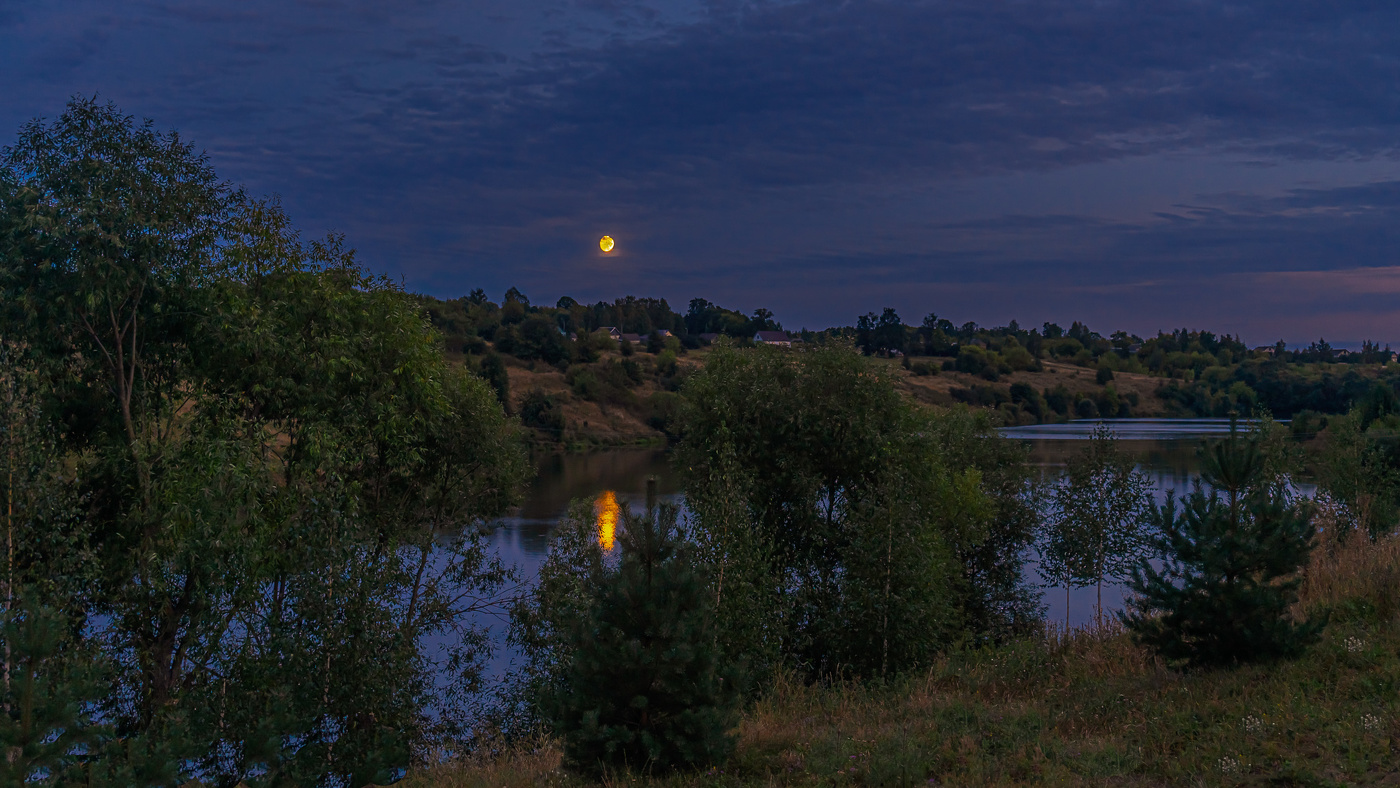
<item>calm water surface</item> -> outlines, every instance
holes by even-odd
[[[663,500],[683,502],[681,480],[666,451],[632,449],[549,455],[537,458],[537,474],[519,510],[494,523],[488,540],[506,563],[515,565],[526,580],[534,576],[547,552],[550,532],[576,499],[592,502],[592,512],[602,541],[609,541],[621,506],[639,510],[644,506],[646,478],[656,476]],[[1228,419],[1128,419],[1104,421],[1120,439],[1120,449],[1136,459],[1140,468],[1151,476],[1160,500],[1170,490],[1187,491],[1199,469],[1197,450],[1203,439],[1220,437],[1230,432]],[[1059,478],[1068,460],[1084,448],[1084,442],[1100,420],[1002,429],[1003,436],[1028,443],[1031,463],[1040,469],[1042,481],[1051,482]],[[1093,619],[1095,589],[1072,590],[1068,607],[1070,624],[1081,625]],[[1065,621],[1066,601],[1063,588],[1045,587],[1046,617],[1058,621]],[[1120,607],[1125,590],[1117,586],[1104,588],[1105,609]],[[502,648],[492,663],[492,672],[499,675],[513,656]],[[499,643],[504,638],[505,624],[498,620],[490,623]],[[1039,582],[1033,555],[1026,558],[1029,579]],[[1300,485],[1300,492],[1311,493],[1308,486]]]

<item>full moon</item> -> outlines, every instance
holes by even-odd
[[[605,253],[611,252],[615,245],[614,240],[609,236],[605,236],[600,239],[599,246],[601,250]]]

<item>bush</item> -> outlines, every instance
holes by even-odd
[[[1037,370],[1040,366],[1038,361],[1027,349],[1018,345],[1011,345],[1001,350],[1001,355],[1005,364],[1013,370],[1032,371]]]
[[[1097,371],[1096,376],[1096,382],[1100,385],[1104,385],[1113,380],[1114,380],[1114,372],[1107,366],[1100,366]]]
[[[566,380],[570,385],[573,392],[576,396],[589,401],[595,401],[599,399],[603,391],[603,383],[591,369],[573,367],[566,376]]]
[[[566,424],[562,408],[553,398],[536,389],[527,393],[520,406],[520,419],[525,426],[551,433],[551,437],[559,437],[564,431]]]
[[[493,352],[485,355],[480,362],[479,375],[488,382],[496,393],[498,400],[509,413],[509,377],[504,363],[499,354]]]
[[[957,371],[973,374],[979,374],[989,367],[995,368],[995,363],[988,352],[982,348],[974,345],[967,345],[960,349],[954,363]]]
[[[939,366],[932,363],[921,362],[911,363],[910,369],[915,376],[933,376],[938,374],[940,370]]]
[[[1203,667],[1297,656],[1316,639],[1325,621],[1294,622],[1290,616],[1301,581],[1296,574],[1309,560],[1315,530],[1308,505],[1290,501],[1285,485],[1267,482],[1263,477],[1264,462],[1256,440],[1235,434],[1202,452],[1202,477],[1212,489],[1208,494],[1200,486],[1182,498],[1180,512],[1172,495],[1153,515],[1161,535],[1155,542],[1165,561],[1160,571],[1144,560],[1134,572],[1130,587],[1137,596],[1121,618],[1137,639],[1171,662]]]
[[[677,393],[665,391],[661,391],[653,394],[647,401],[648,411],[647,424],[653,428],[661,431],[673,438],[679,437],[679,424],[678,419],[683,403],[683,398]]]
[[[1044,393],[1047,406],[1056,413],[1062,416],[1068,416],[1072,399],[1068,389],[1062,384],[1052,389],[1046,389]]]
[[[557,731],[564,740],[566,761],[575,769],[597,777],[621,767],[663,772],[721,763],[731,752],[741,686],[737,672],[719,663],[710,594],[676,528],[677,508],[664,504],[640,517],[623,508],[619,538],[622,554],[617,570],[606,570],[591,610],[574,632],[575,644],[571,666],[547,704]]]
[[[1098,406],[1092,399],[1084,398],[1076,402],[1075,411],[1076,416],[1080,419],[1091,419],[1096,418],[1100,415]]]
[[[655,362],[655,368],[658,374],[668,377],[675,375],[678,367],[677,357],[674,351],[667,349],[660,353]]]
[[[1012,403],[1019,405],[1028,413],[1032,415],[1037,421],[1043,421],[1046,414],[1046,404],[1041,394],[1028,384],[1024,383],[1013,383],[1010,387],[1009,393]]]

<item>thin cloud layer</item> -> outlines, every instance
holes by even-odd
[[[447,295],[519,285],[538,300],[643,293],[773,307],[788,324],[829,325],[890,304],[914,321],[929,309],[981,322],[1079,319],[1144,332],[1188,323],[1301,342],[1325,326],[1337,340],[1400,340],[1367,314],[1388,309],[1344,283],[1394,265],[1400,193],[1400,7],[1384,2],[1132,2],[575,0],[381,3],[148,3],[115,10],[99,3],[48,9],[0,3],[0,63],[18,89],[0,108],[0,124],[55,113],[69,94],[100,92],[127,110],[176,127],[209,148],[224,175],[283,196],[303,225],[344,230],[371,263],[403,276],[408,286]],[[619,239],[618,255],[600,259],[594,243],[605,232]],[[1288,290],[1297,272],[1311,272],[1303,297]],[[1327,271],[1353,272],[1329,286]]]

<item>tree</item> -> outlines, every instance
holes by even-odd
[[[1093,585],[1097,588],[1096,617],[1102,619],[1102,589],[1105,579],[1127,579],[1148,548],[1147,518],[1151,505],[1151,479],[1118,450],[1116,437],[1106,425],[1099,424],[1091,434],[1086,448],[1069,462],[1063,478],[1053,491],[1053,515],[1047,524],[1044,541],[1039,548],[1042,574],[1056,584],[1064,584],[1066,591],[1066,627],[1069,619],[1069,592],[1071,587]]]
[[[898,351],[903,352],[905,345],[905,328],[894,308],[886,307],[883,311],[875,326],[874,333],[874,344],[880,352],[888,354],[892,351]]]
[[[744,335],[751,337],[758,331],[775,330],[781,330],[780,324],[775,321],[773,313],[769,310],[765,308],[759,308],[754,311]]]
[[[1002,479],[1001,459],[978,453],[985,442],[994,440],[989,426],[973,427],[964,415],[942,417],[912,406],[895,388],[886,371],[843,346],[791,352],[718,348],[686,383],[683,438],[676,457],[688,476],[687,501],[699,515],[694,526],[703,541],[711,528],[750,529],[760,544],[731,556],[721,550],[712,555],[739,565],[759,553],[769,562],[767,572],[784,592],[779,606],[729,612],[753,633],[752,649],[765,654],[776,639],[789,660],[815,676],[858,667],[865,675],[916,666],[954,633],[970,629],[982,636],[1021,616],[1019,557],[1035,521],[1015,514],[1022,488],[1016,481],[992,494],[988,478]],[[884,606],[886,576],[902,607],[889,632],[851,639],[852,623],[875,621],[850,605],[858,597]],[[913,656],[899,666],[881,656],[887,633],[892,642],[917,631],[931,638],[901,653]],[[985,473],[976,494],[994,499],[975,506],[951,483],[971,468]],[[898,553],[876,550],[888,560],[871,564],[868,539],[885,532],[886,541],[874,547],[902,546]],[[852,648],[859,641],[866,650],[858,659]],[[754,617],[764,617],[763,626],[750,626]]]
[[[5,149],[2,164],[18,195],[6,216],[15,248],[8,260],[2,300],[20,305],[28,317],[22,338],[52,358],[79,352],[84,359],[76,387],[94,387],[111,398],[75,421],[110,418],[117,421],[136,484],[149,495],[154,448],[148,444],[162,406],[180,394],[181,366],[190,363],[191,345],[180,340],[191,334],[203,283],[218,272],[217,248],[224,222],[240,196],[217,178],[206,157],[174,133],[157,132],[149,121],[139,125],[110,104],[102,105],[94,99],[74,99],[52,124],[36,120],[24,126],[15,144]],[[74,397],[73,402],[86,404],[92,397]]]
[[[464,636],[452,667],[459,690],[479,680],[484,634],[468,617],[493,598],[508,576],[468,524],[508,507],[526,470],[515,429],[485,382],[448,366],[420,304],[386,280],[365,273],[338,236],[304,245],[275,202],[250,200],[220,183],[191,147],[91,102],[76,101],[53,124],[31,124],[5,156],[0,268],[1,335],[28,340],[19,365],[0,364],[0,378],[37,380],[38,397],[3,397],[6,446],[52,446],[6,457],[7,580],[11,590],[29,576],[28,591],[72,621],[73,649],[97,648],[114,684],[97,713],[125,735],[101,751],[105,775],[196,771],[224,785],[258,777],[304,783],[385,780],[408,761],[409,749],[450,728],[447,721],[431,727],[423,709],[434,698],[434,666],[419,648],[420,639],[454,630]]]
[[[482,359],[480,369],[481,377],[494,389],[498,401],[505,408],[509,408],[509,377],[504,363],[497,353],[488,353]]]
[[[1196,668],[1294,657],[1316,640],[1325,620],[1292,621],[1289,614],[1301,581],[1297,573],[1308,561],[1315,531],[1308,505],[1292,501],[1285,488],[1263,477],[1264,460],[1254,437],[1244,437],[1232,428],[1230,437],[1203,449],[1201,478],[1192,492],[1182,498],[1180,510],[1173,494],[1152,515],[1160,535],[1155,545],[1165,561],[1160,571],[1143,559],[1133,572],[1130,587],[1137,596],[1120,617],[1136,638],[1169,661]]]
[[[742,685],[738,672],[720,662],[712,606],[704,580],[676,526],[677,508],[671,505],[651,506],[643,516],[623,510],[619,538],[622,553],[617,570],[604,570],[599,592],[588,614],[576,621],[574,650],[568,672],[551,697],[549,707],[565,745],[566,758],[576,769],[596,776],[617,768],[664,771],[697,767],[724,761],[733,745],[731,733]]]
[[[1328,440],[1317,458],[1316,473],[1321,491],[1338,505],[1341,518],[1330,537],[1341,541],[1351,529],[1359,529],[1373,539],[1395,528],[1400,506],[1400,447],[1395,439],[1400,432],[1400,418],[1386,418],[1384,397],[1372,396],[1348,414],[1328,419]],[[1372,422],[1365,424],[1369,414]]]
[[[40,784],[82,784],[78,778],[83,766],[98,752],[101,739],[108,731],[91,718],[98,701],[107,690],[89,654],[64,653],[73,646],[66,634],[72,624],[53,610],[21,603],[3,616],[0,638],[6,655],[6,671],[0,705],[0,747],[7,756],[0,762],[0,781],[7,785]]]

